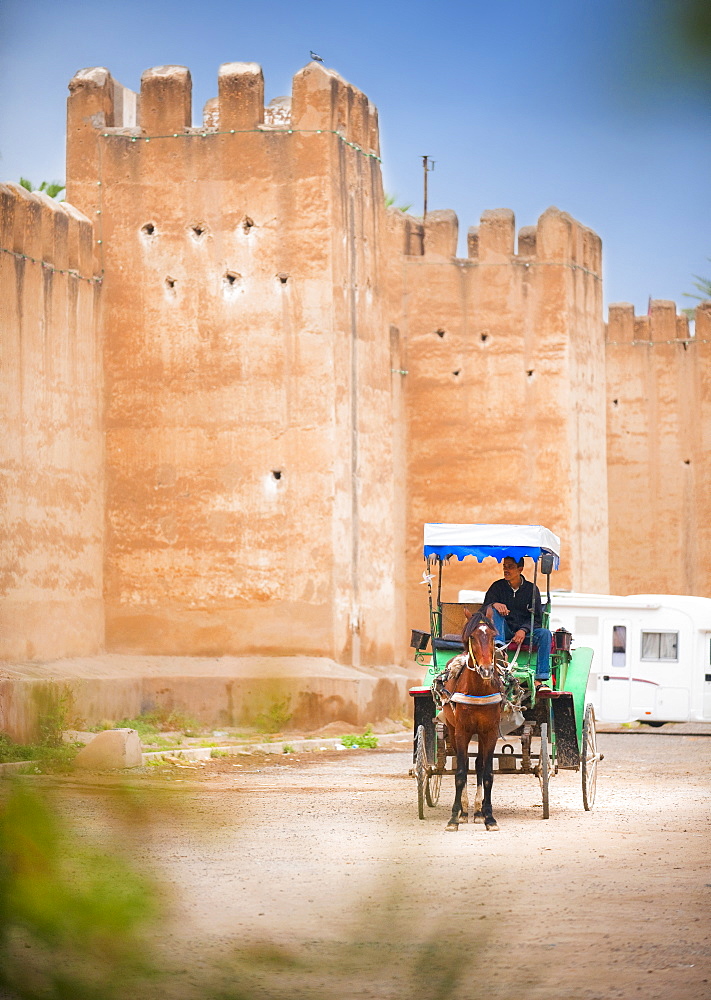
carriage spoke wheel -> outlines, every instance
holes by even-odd
[[[417,784],[418,813],[419,819],[424,820],[425,816],[425,811],[426,789],[428,778],[428,768],[425,741],[425,735],[424,728],[421,724],[417,730],[415,748],[415,759],[413,771]]]
[[[542,818],[548,819],[550,814],[549,807],[549,793],[550,761],[548,745],[548,727],[547,723],[542,723],[540,728],[541,736],[541,741],[538,774],[542,796]]]
[[[425,787],[425,794],[427,805],[432,808],[436,806],[439,798],[441,785],[441,774],[428,774]]]
[[[592,810],[596,793],[597,764],[600,758],[597,748],[595,717],[593,706],[589,703],[586,707],[582,733],[581,758],[583,805],[586,811]]]

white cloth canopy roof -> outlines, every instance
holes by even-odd
[[[507,556],[518,559],[526,555],[538,561],[542,552],[550,552],[555,556],[554,567],[558,568],[560,549],[560,539],[548,529],[540,525],[478,524],[459,524],[429,523],[424,525],[424,557],[433,556],[443,559],[450,557],[462,559],[470,555],[481,561],[487,557],[493,557],[500,561]]]

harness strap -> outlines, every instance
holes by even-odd
[[[488,695],[480,695],[482,696],[470,695],[459,692],[454,692],[450,698],[450,702],[473,705],[480,705],[499,704],[503,699],[502,693],[496,693]]]

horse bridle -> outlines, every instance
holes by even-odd
[[[481,665],[477,660],[472,647],[472,635],[470,634],[468,638],[468,656],[465,664],[466,668],[479,674],[484,679],[490,679],[495,669],[495,664],[492,658],[492,665]],[[492,624],[482,620],[471,632],[481,629],[496,631]],[[469,661],[470,657],[474,661],[475,666],[470,666]]]

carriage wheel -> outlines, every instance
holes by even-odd
[[[596,789],[597,766],[599,758],[597,747],[595,717],[593,706],[590,702],[586,707],[582,733],[581,760],[583,804],[586,811],[592,810],[595,798]]]
[[[548,744],[548,727],[547,723],[542,723],[540,727],[541,738],[541,742],[538,774],[541,787],[543,808],[542,813],[542,818],[546,819],[550,816],[549,807],[549,790],[550,762]]]
[[[424,726],[420,725],[417,730],[416,736],[415,753],[415,758],[413,771],[417,784],[418,810],[418,815],[420,820],[425,820],[425,801],[427,781],[428,776],[427,773],[428,768],[425,741],[425,735]]]
[[[426,781],[425,792],[427,805],[432,808],[436,806],[439,798],[441,785],[441,774],[429,774]]]

